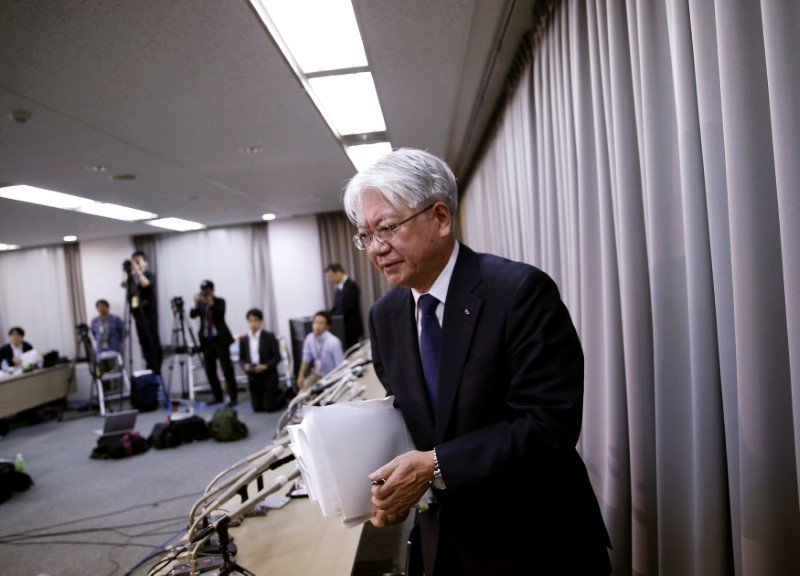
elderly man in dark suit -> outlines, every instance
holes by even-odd
[[[357,284],[345,271],[339,263],[331,263],[326,268],[326,274],[329,282],[335,286],[334,301],[333,306],[329,313],[333,316],[342,315],[344,324],[344,345],[345,349],[349,348],[358,343],[363,334],[363,324],[360,306],[360,290]]]
[[[385,156],[350,180],[344,196],[345,213],[359,229],[353,240],[394,287],[371,307],[369,327],[375,371],[388,394],[393,394],[417,449],[399,456],[370,474],[376,512],[371,521],[377,528],[404,521],[413,507],[432,494],[433,504],[416,516],[426,576],[477,574],[610,575],[609,538],[584,464],[576,449],[582,421],[583,357],[581,343],[555,283],[545,272],[532,266],[491,255],[477,253],[456,240],[453,220],[458,200],[456,181],[449,167],[439,158],[420,150],[400,149]]]
[[[215,295],[213,282],[205,279],[201,284],[199,293],[194,296],[195,306],[190,311],[190,318],[200,317],[200,329],[199,334],[203,355],[205,372],[214,396],[214,403],[221,403],[224,398],[217,371],[217,359],[222,368],[229,397],[229,406],[236,406],[238,393],[233,366],[231,361],[229,348],[234,339],[225,321],[225,300]]]

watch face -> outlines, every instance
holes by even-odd
[[[441,476],[435,476],[432,481],[431,484],[433,488],[441,490],[445,489],[445,486]]]

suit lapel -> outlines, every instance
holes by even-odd
[[[471,293],[481,279],[476,254],[462,243],[448,289],[444,311],[438,381],[438,402],[436,418],[436,430],[435,439],[437,443],[443,441],[447,429],[466,360],[482,306],[482,300]]]

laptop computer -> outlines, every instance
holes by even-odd
[[[138,410],[128,410],[107,414],[105,417],[103,430],[98,429],[93,432],[103,438],[119,436],[134,430],[138,413]]]

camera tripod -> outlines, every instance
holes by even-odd
[[[173,322],[171,348],[173,352],[172,360],[170,365],[169,388],[171,393],[173,372],[177,363],[180,370],[182,397],[195,401],[195,396],[193,355],[200,354],[202,363],[202,353],[191,327],[186,320],[182,297],[176,297],[172,299],[173,317]],[[187,341],[187,331],[191,342],[190,347]]]

